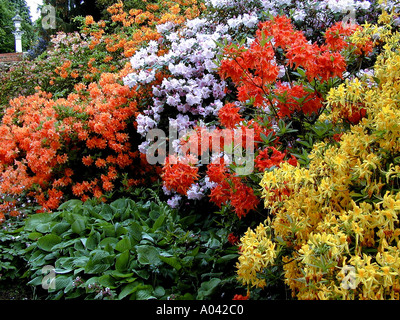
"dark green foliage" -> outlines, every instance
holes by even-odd
[[[53,266],[55,273],[55,288],[49,288],[47,299],[72,298],[101,299],[188,299],[233,298],[236,283],[233,265],[237,258],[237,248],[227,244],[227,230],[219,227],[209,216],[190,215],[182,216],[163,202],[145,201],[136,202],[125,197],[108,204],[100,203],[90,200],[83,203],[79,200],[71,200],[61,205],[58,212],[34,214],[27,219],[24,230],[25,235],[33,242],[26,250],[27,270],[25,276],[30,278],[30,285],[40,287],[46,274],[44,266]]]

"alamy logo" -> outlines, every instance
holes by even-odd
[[[47,290],[56,288],[56,274],[54,266],[50,265],[47,265],[43,267],[41,271],[44,276],[41,283],[43,289]]]
[[[344,275],[344,277],[341,282],[341,287],[346,290],[353,289],[354,289],[357,287],[356,274],[355,268],[353,266],[345,265],[342,269],[341,271]]]
[[[42,25],[43,29],[47,30],[50,29],[56,29],[56,11],[54,6],[50,5],[45,5],[41,8],[42,20]]]
[[[236,164],[235,172],[239,175],[248,175],[252,173],[254,169],[254,129],[245,128],[216,130],[211,130],[205,129],[198,132],[195,130],[190,130],[178,133],[176,127],[170,125],[169,129],[168,138],[165,132],[160,129],[152,129],[147,132],[146,141],[150,142],[146,154],[146,159],[149,164],[164,164],[168,153],[170,157],[169,164],[175,164],[179,161],[180,157],[191,156],[198,159],[202,165],[209,164],[213,158],[217,157],[221,152]],[[190,140],[190,143],[182,144],[179,151],[174,150],[174,141],[181,141],[185,136],[186,141]],[[169,142],[169,151],[167,149],[167,142]]]

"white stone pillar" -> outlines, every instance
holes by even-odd
[[[18,14],[11,20],[13,20],[15,28],[15,30],[13,33],[15,37],[15,50],[17,53],[22,52],[22,43],[21,39],[24,32],[21,29],[21,25],[22,19]]]
[[[22,43],[21,39],[22,37],[23,31],[16,31],[13,33],[15,37],[15,52],[20,53],[18,52],[22,52]]]

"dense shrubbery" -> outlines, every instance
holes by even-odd
[[[399,286],[398,239],[398,166],[397,123],[399,78],[398,9],[394,2],[337,1],[207,1],[203,3],[192,1],[164,1],[126,12],[121,2],[109,7],[110,21],[93,21],[92,17],[81,18],[81,33],[56,35],[52,41],[52,49],[12,70],[1,80],[3,113],[0,128],[0,219],[4,221],[0,249],[3,276],[9,279],[20,277],[29,279],[29,285],[41,286],[43,277],[42,268],[47,265],[55,266],[56,286],[46,293],[47,298],[132,299],[266,299],[286,297],[285,290],[298,299],[398,299]],[[152,190],[154,197],[139,196],[143,185]]]

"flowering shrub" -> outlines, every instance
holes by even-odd
[[[285,17],[277,17],[272,20],[261,23],[254,40],[248,46],[228,45],[224,50],[219,73],[222,79],[230,78],[237,89],[238,104],[227,103],[218,109],[217,120],[225,129],[215,126],[210,134],[204,125],[180,142],[192,153],[194,145],[195,156],[199,156],[208,151],[203,148],[209,146],[214,156],[203,178],[204,183],[200,186],[197,181],[185,180],[188,184],[182,184],[180,179],[188,179],[189,175],[177,165],[173,166],[168,165],[168,174],[163,175],[164,185],[168,192],[176,191],[183,196],[190,189],[189,182],[193,181],[193,188],[205,190],[210,189],[210,200],[220,207],[229,203],[239,217],[243,217],[250,211],[256,209],[259,202],[250,178],[236,176],[238,164],[229,159],[224,159],[225,164],[215,158],[216,152],[220,153],[233,142],[233,137],[240,134],[238,128],[241,132],[251,129],[255,134],[252,140],[256,143],[254,165],[259,172],[287,161],[294,165],[298,164],[296,158],[286,148],[295,144],[295,137],[289,134],[296,131],[305,132],[307,123],[313,125],[323,109],[323,102],[327,92],[334,82],[333,78],[341,78],[346,68],[346,62],[340,51],[351,45],[344,39],[357,30],[357,26],[342,30],[342,34],[335,31],[339,29],[337,24],[326,32],[328,44],[321,46],[309,44],[301,31],[294,30],[289,19]],[[252,111],[251,106],[257,107],[256,115],[249,121],[244,119],[239,113],[239,109]],[[285,121],[296,121],[297,128],[291,131],[286,128]],[[222,146],[218,151],[215,147],[216,136],[223,136]],[[283,82],[279,79],[284,77],[295,79],[290,82]],[[185,189],[176,190],[173,186],[174,182],[181,187],[185,185]],[[272,125],[279,122],[280,130],[273,130]],[[151,125],[142,126],[151,129],[157,124],[154,120]],[[246,139],[243,137],[239,140],[244,149]],[[340,35],[333,39],[330,35],[334,32]],[[313,90],[309,87],[308,82],[313,82]],[[360,49],[368,52],[370,47]],[[231,139],[226,138],[234,131]],[[279,140],[276,135],[281,135],[283,139]],[[280,66],[276,60],[283,61]],[[177,171],[171,176],[171,170]],[[326,82],[331,79],[331,86]],[[189,122],[182,129],[189,127]],[[272,138],[267,142],[267,135]],[[214,170],[220,170],[216,175]],[[225,167],[230,164],[231,168]]]
[[[372,23],[377,21],[379,13],[378,7],[385,5],[381,5],[376,1],[363,1],[353,0],[341,1],[333,0],[313,1],[309,0],[303,1],[293,1],[287,0],[283,1],[269,0],[253,0],[244,2],[240,0],[227,1],[225,0],[207,0],[209,14],[215,18],[221,19],[230,25],[236,27],[237,36],[244,33],[240,28],[240,20],[250,23],[257,17],[264,21],[264,11],[268,16],[285,15],[290,17],[296,28],[304,32],[305,36],[313,42],[323,42],[323,31],[329,28],[338,21],[352,21],[361,24],[367,21]],[[392,3],[388,0],[387,7],[393,7]]]
[[[4,116],[0,128],[2,135],[0,143],[1,176],[0,183],[1,193],[16,196],[23,194],[34,197],[45,210],[57,209],[65,195],[86,199],[90,196],[102,198],[103,194],[113,191],[117,186],[123,184],[127,187],[139,184],[146,179],[140,175],[153,170],[145,165],[146,160],[131,148],[136,135],[132,132],[134,115],[137,109],[133,91],[118,83],[116,75],[103,73],[99,83],[92,83],[87,87],[82,84],[76,86],[76,92],[71,94],[65,99],[52,99],[50,94],[38,91],[35,95],[13,99]],[[142,167],[135,173],[126,170],[136,163]],[[138,179],[132,180],[136,174]]]
[[[7,105],[10,99],[15,98],[22,95],[27,96],[35,93],[35,87],[39,86],[45,92],[51,93],[57,97],[65,97],[74,90],[74,85],[80,83],[88,84],[91,82],[99,80],[101,73],[111,72],[121,69],[125,62],[119,58],[119,53],[112,53],[105,50],[104,46],[96,48],[90,47],[90,35],[86,35],[78,32],[68,34],[60,32],[52,37],[51,42],[51,48],[34,60],[26,60],[12,68],[9,73],[3,75],[0,81],[2,89],[0,99],[1,105]]]
[[[296,31],[289,19],[283,16],[264,22],[253,38],[259,23],[268,18],[262,15],[262,5],[256,1],[241,3],[208,3],[210,13],[206,17],[189,20],[183,25],[170,22],[156,26],[161,36],[158,41],[151,41],[132,56],[130,62],[134,71],[124,78],[124,83],[133,88],[151,88],[152,95],[141,104],[147,106],[137,117],[138,131],[145,139],[139,147],[140,152],[148,153],[152,146],[152,131],[161,128],[165,133],[173,127],[180,138],[171,143],[171,138],[162,137],[174,152],[181,152],[186,159],[182,146],[192,150],[194,144],[201,148],[201,140],[212,146],[212,139],[229,129],[252,129],[256,131],[256,140],[260,154],[256,155],[255,166],[259,171],[285,160],[297,161],[285,148],[296,140],[289,135],[296,130],[305,133],[304,122],[314,123],[323,109],[324,97],[331,86],[337,84],[336,80],[329,85],[326,80],[342,77],[347,65],[342,49],[354,50],[354,46],[344,40],[359,27],[350,24],[346,27],[339,22],[326,32],[326,45],[309,44],[302,31]],[[222,181],[212,181],[205,170],[198,171],[200,176],[185,175],[195,167],[170,164],[168,157],[163,177],[165,193],[171,197],[169,203],[175,207],[185,195],[192,200],[201,200],[210,189],[210,197],[220,208],[223,204],[246,203],[236,190],[243,190],[243,194],[250,194],[247,210],[238,209],[239,216],[243,216],[250,210],[256,208],[258,202],[254,193],[255,186],[251,187],[251,179],[238,178],[226,180],[226,186],[215,186]],[[282,135],[286,134],[280,149],[276,149],[278,140],[272,129],[282,117],[290,117],[299,128],[287,129],[285,122],[281,122]],[[371,51],[370,47],[360,47],[358,55],[368,55]],[[237,34],[246,34],[241,45],[235,44]],[[234,16],[238,12],[243,12],[254,8],[256,13]],[[249,102],[260,108],[256,113],[245,104]],[[221,153],[232,141],[222,141]],[[270,134],[275,137],[267,143],[262,140]],[[215,63],[215,58],[222,60],[220,70]],[[208,130],[215,130],[213,134],[199,137]],[[228,101],[235,98],[238,90],[238,103],[232,103]],[[312,82],[314,92],[310,92],[310,85],[306,82]],[[240,113],[250,113],[246,120]],[[235,174],[235,169],[230,173],[231,169],[227,169],[227,174]],[[196,156],[208,151],[203,148]],[[230,160],[225,164],[237,166]],[[198,134],[186,133],[194,129]],[[291,41],[297,44],[288,48]],[[205,164],[200,161],[197,166]],[[285,55],[288,60],[285,65]],[[233,44],[224,48],[229,43]]]
[[[122,31],[109,35],[105,31],[107,23],[103,21],[96,22],[89,16],[82,20],[82,33],[67,34],[59,33],[52,38],[53,49],[32,62],[26,62],[5,78],[6,85],[17,87],[10,79],[27,67],[35,75],[29,75],[21,93],[26,96],[19,96],[10,101],[10,106],[5,108],[1,129],[4,134],[0,143],[0,191],[7,200],[2,211],[1,221],[5,215],[16,215],[21,202],[33,199],[46,210],[56,209],[61,202],[72,196],[87,199],[90,195],[100,198],[119,189],[117,185],[130,188],[149,180],[154,181],[154,177],[144,178],[143,174],[158,170],[147,165],[145,157],[137,152],[137,141],[135,116],[138,109],[137,102],[147,95],[146,89],[133,91],[121,84],[120,79],[131,70],[127,58],[145,41],[158,39],[159,35],[155,27],[159,23],[184,20],[186,16],[180,16],[180,6],[166,1],[161,7],[149,4],[149,11],[131,10],[127,15],[121,2],[109,8],[113,24],[122,23]],[[194,17],[200,12],[188,3],[182,7],[187,17]],[[135,164],[141,167],[136,173],[126,171]],[[5,100],[16,95],[6,90]],[[169,13],[170,8],[174,14]]]
[[[102,73],[118,72],[126,63],[128,58],[145,42],[159,39],[160,36],[155,27],[158,24],[174,21],[180,24],[186,17],[196,17],[202,10],[188,0],[181,6],[173,2],[165,1],[159,5],[149,4],[147,11],[131,9],[128,13],[124,11],[123,2],[119,2],[107,9],[111,16],[110,21],[101,20],[96,22],[91,16],[79,19],[82,25],[80,32],[70,33],[59,32],[50,39],[51,47],[37,58],[32,60],[27,60],[13,68],[9,73],[1,75],[0,82],[0,105],[6,105],[10,99],[23,95],[29,95],[34,94],[36,86],[40,86],[43,91],[51,93],[57,97],[66,97],[73,89],[75,84],[81,83],[88,84],[99,80]]]
[[[379,30],[380,40],[385,43],[383,53],[379,56],[374,69],[374,77],[347,82],[332,90],[327,98],[329,106],[337,110],[362,103],[366,114],[335,142],[322,142],[315,145],[309,157],[309,167],[294,166],[284,163],[277,169],[265,172],[261,184],[265,207],[270,211],[271,217],[254,230],[249,229],[241,240],[241,254],[238,265],[238,276],[244,285],[262,287],[266,286],[265,270],[277,264],[283,269],[285,282],[298,299],[399,299],[398,222],[398,209],[399,199],[397,175],[398,168],[396,157],[398,151],[397,138],[399,132],[397,122],[398,104],[391,98],[398,88],[400,70],[396,62],[400,57],[398,49],[399,33],[393,33],[387,23],[383,27],[367,26],[352,37],[355,41],[367,38]]]
[[[69,261],[85,262],[87,274],[98,274],[95,283],[83,273],[79,279],[72,268],[58,279],[68,281],[67,287],[57,288],[50,297],[87,294],[95,298],[166,298],[167,278],[196,280],[197,299],[212,297],[217,287],[232,284],[234,271],[247,294],[231,294],[235,300],[271,297],[272,291],[286,285],[297,299],[360,299],[398,298],[399,288],[397,246],[399,234],[397,212],[400,199],[398,193],[397,107],[398,75],[398,10],[393,1],[382,2],[349,0],[341,1],[205,0],[167,0],[154,3],[141,2],[141,9],[127,10],[121,1],[109,7],[110,21],[94,21],[91,16],[80,18],[82,29],[74,34],[59,33],[52,38],[52,48],[37,59],[27,61],[3,77],[1,101],[3,107],[0,135],[0,223],[8,217],[21,216],[29,200],[35,211],[55,211],[59,208],[70,208],[54,215],[40,214],[27,220],[33,251],[34,277],[32,284],[39,284],[41,268],[51,250],[65,254],[61,247],[73,245],[82,255],[55,261],[56,266],[71,267]],[[179,228],[179,237],[172,232],[172,216],[139,209],[141,227],[149,232],[140,238],[126,213],[132,209],[130,201],[123,220],[124,227],[111,230],[107,218],[111,209],[120,218],[119,204],[129,202],[115,197],[141,193],[140,185],[146,185],[180,215],[177,221],[184,226],[201,220],[196,229],[209,226],[208,221],[217,222],[221,230],[191,239]],[[206,256],[216,274],[186,276],[194,261],[201,263]],[[118,246],[101,245],[107,233],[119,232]],[[120,275],[122,269],[143,278],[136,282]],[[102,213],[100,219],[90,205],[108,201],[112,203],[95,205]],[[225,265],[229,261],[230,272],[213,267]],[[86,232],[89,236],[86,242],[75,237]],[[43,217],[46,226],[32,226],[32,221],[40,222]],[[164,237],[181,245],[169,247]],[[172,285],[173,290],[187,292],[187,288]],[[378,16],[378,7],[392,12]],[[108,229],[101,234],[94,231],[94,226]],[[147,281],[161,269],[163,276]],[[238,257],[237,270],[233,269],[232,260]],[[71,231],[57,229],[70,224]],[[96,269],[99,261],[106,270]],[[264,294],[263,288],[276,288]],[[178,298],[192,297],[193,292]]]

